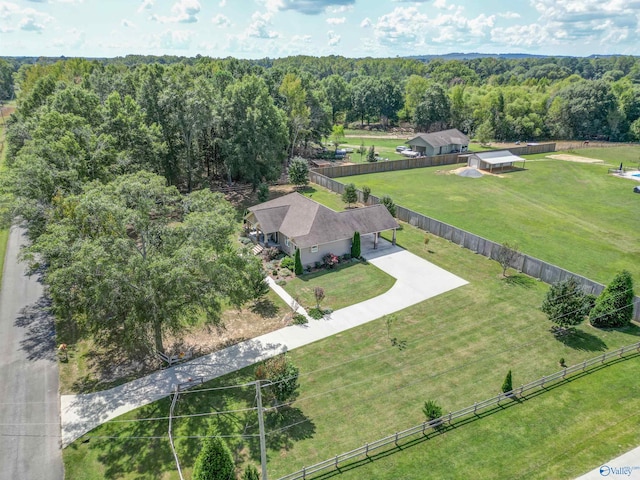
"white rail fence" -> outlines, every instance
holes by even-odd
[[[626,353],[633,352],[637,355],[640,351],[640,342],[597,356],[578,364],[577,364],[514,389],[510,392],[502,393],[495,397],[479,402],[455,412],[450,413],[432,421],[423,423],[372,442],[368,443],[363,446],[310,466],[303,467],[302,469],[282,477],[278,480],[306,480],[309,476],[333,469],[338,469],[341,464],[353,460],[366,458],[373,452],[389,445],[398,446],[400,440],[418,435],[425,435],[443,425],[450,424],[455,420],[477,414],[481,411],[500,404],[500,402],[521,396],[525,393],[564,380],[568,377],[576,374],[585,372],[588,368],[601,365],[623,358]]]

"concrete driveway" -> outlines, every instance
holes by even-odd
[[[0,477],[8,479],[34,479],[61,480],[64,476],[60,442],[60,418],[57,361],[55,357],[55,338],[54,323],[46,312],[47,304],[42,295],[42,286],[35,277],[25,276],[25,265],[17,261],[24,230],[12,227],[7,247],[0,300],[0,383],[3,393],[0,403]]]
[[[366,323],[464,285],[468,282],[403,249],[381,239],[378,250],[365,249],[362,254],[368,261],[397,279],[392,288],[380,296],[333,312],[329,317],[319,321],[312,320],[306,325],[293,325],[232,346],[228,348],[153,374],[106,391],[82,395],[65,395],[61,396],[62,434],[63,446],[67,445],[97,426],[124,413],[169,395],[173,384],[183,383],[189,379],[201,377],[205,380],[215,378],[286,351],[303,346]],[[289,306],[294,300],[268,277],[271,288],[283,298]]]

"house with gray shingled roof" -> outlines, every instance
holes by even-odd
[[[470,142],[469,138],[457,129],[450,129],[437,132],[427,133],[420,133],[405,143],[410,145],[412,150],[420,153],[426,156],[434,156],[443,154],[463,152],[467,151]]]
[[[289,255],[294,255],[296,249],[300,249],[302,264],[306,266],[321,262],[324,255],[330,253],[340,256],[350,253],[353,235],[356,231],[360,233],[363,250],[370,243],[369,247],[377,248],[380,232],[393,230],[393,240],[395,244],[395,234],[398,224],[383,205],[374,205],[337,212],[296,192],[254,206],[249,208],[244,218],[245,228],[253,233],[256,241],[265,246],[276,246]]]

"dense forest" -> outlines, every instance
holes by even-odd
[[[477,58],[462,60],[392,58],[388,59],[301,56],[262,60],[129,56],[111,59],[58,59],[0,58],[0,101],[16,98],[18,107],[7,128],[7,161],[11,171],[4,192],[18,199],[16,212],[29,222],[35,235],[44,227],[47,208],[56,194],[76,194],[85,183],[95,180],[108,183],[118,175],[148,170],[164,177],[168,183],[187,193],[219,181],[243,181],[255,186],[281,177],[288,158],[304,153],[330,134],[335,124],[369,124],[384,128],[400,124],[422,132],[454,127],[480,140],[603,139],[627,142],[640,139],[640,59],[629,56],[578,58],[571,57]]]

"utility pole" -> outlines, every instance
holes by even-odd
[[[260,441],[261,459],[262,475],[261,480],[268,480],[267,471],[267,460],[266,451],[265,436],[264,421],[262,404],[261,389],[261,382],[262,381],[258,380],[255,382],[256,386],[256,393],[258,413],[259,429]]]

